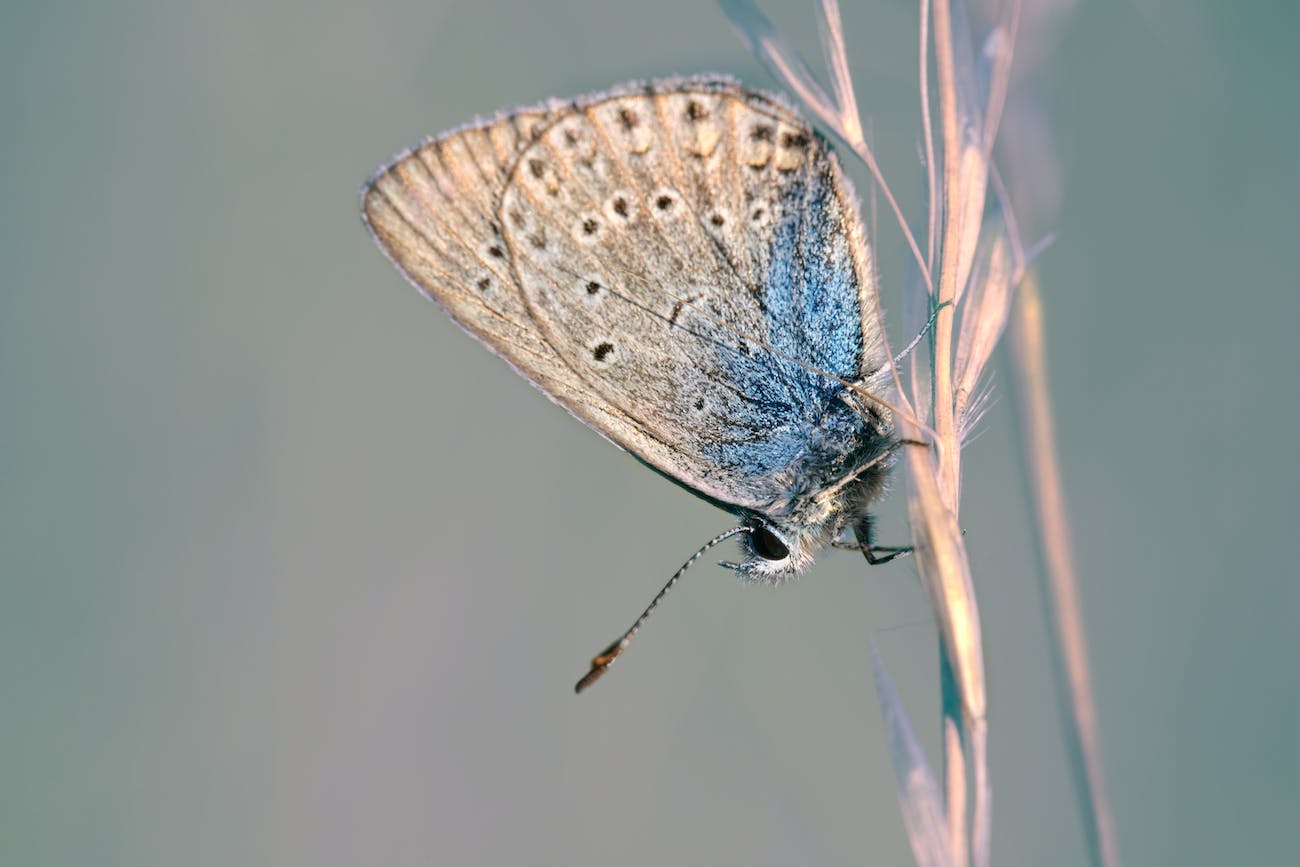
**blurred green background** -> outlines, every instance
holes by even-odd
[[[720,69],[771,86],[710,3],[425,1],[6,4],[0,18],[0,672],[0,863],[7,865],[840,864],[910,864],[869,674],[867,640],[876,640],[933,757],[937,757],[936,638],[910,565],[869,570],[853,555],[827,554],[812,576],[777,591],[744,586],[707,564],[695,570],[608,679],[578,699],[570,686],[679,563],[729,521],[603,443],[534,392],[414,293],[372,246],[357,217],[357,187],[392,152],[482,112],[654,75]],[[1041,258],[1062,456],[1078,547],[1106,755],[1121,840],[1129,865],[1287,864],[1300,846],[1300,688],[1295,555],[1297,323],[1300,319],[1295,10],[1271,18],[1261,5],[1135,0],[1079,5],[1044,76],[1064,174],[1057,243]],[[990,693],[997,865],[1085,863],[1061,745],[1007,401],[1000,399],[969,452],[963,518],[984,614]],[[884,169],[917,215],[915,4],[845,4],[855,74]],[[773,19],[815,53],[810,5],[768,3]],[[904,253],[895,232],[881,231],[888,306],[897,309]],[[899,495],[885,506],[884,541],[904,538]]]

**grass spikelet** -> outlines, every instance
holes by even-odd
[[[1026,460],[1052,598],[1073,736],[1084,809],[1093,863],[1110,867],[1119,863],[1104,793],[1076,594],[1072,593],[1069,537],[1052,445],[1038,320],[1014,299],[1032,254],[1025,254],[1004,181],[993,160],[1000,147],[998,131],[1012,88],[1012,59],[1021,24],[1021,4],[1012,1],[978,40],[963,0],[921,0],[919,7],[921,116],[929,206],[924,249],[906,220],[866,141],[848,66],[846,45],[837,0],[822,0],[820,22],[829,89],[820,84],[810,68],[751,0],[718,0],[738,34],[767,70],[863,161],[894,216],[913,257],[917,276],[905,305],[917,323],[931,321],[926,348],[911,355],[907,379],[894,370],[899,392],[898,436],[930,444],[903,450],[915,564],[929,597],[939,631],[944,771],[940,787],[921,754],[907,717],[873,648],[873,666],[890,740],[905,822],[918,864],[988,865],[990,847],[992,791],[988,771],[987,706],[980,617],[971,570],[959,524],[961,449],[983,407],[984,372],[1010,320],[1015,316],[1017,378]],[[1030,23],[1045,27],[1046,16],[1034,15]]]

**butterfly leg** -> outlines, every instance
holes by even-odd
[[[856,521],[853,526],[856,543],[837,541],[833,543],[834,547],[843,550],[861,551],[869,564],[874,565],[881,565],[913,552],[912,546],[876,546],[871,540],[873,530],[871,517],[866,515]]]
[[[872,531],[872,518],[868,515],[859,519],[853,526],[854,534],[858,541],[854,543],[839,540],[833,541],[832,546],[841,550],[861,551],[870,565],[884,564],[913,552],[913,546],[876,546],[871,541]],[[961,529],[962,536],[966,536],[966,530]]]
[[[832,545],[839,550],[861,551],[870,565],[881,565],[890,562],[898,557],[910,554],[913,550],[912,546],[866,546],[858,544],[843,542],[836,542]]]

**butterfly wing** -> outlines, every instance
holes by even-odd
[[[689,488],[721,503],[762,511],[781,508],[820,436],[852,440],[863,424],[859,409],[847,406],[839,380],[862,382],[884,367],[878,328],[863,323],[875,310],[870,264],[849,188],[825,145],[788,107],[720,78],[660,82],[521,112],[429,141],[378,174],[364,195],[364,211],[377,241],[415,284],[541,389],[594,429]],[[841,442],[830,449],[841,458],[847,447]]]

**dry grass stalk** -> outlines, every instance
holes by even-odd
[[[924,255],[866,142],[849,73],[841,20],[836,0],[822,0],[822,37],[832,90],[828,95],[795,50],[776,32],[751,0],[719,0],[742,39],[775,76],[863,160],[894,215],[916,262],[919,280],[909,306],[933,318],[927,359],[917,352],[911,358],[910,390],[904,389],[898,371],[900,437],[931,442],[933,449],[907,448],[909,512],[917,567],[931,599],[939,629],[945,766],[943,797],[874,648],[873,659],[906,826],[919,865],[986,865],[989,859],[991,790],[987,761],[986,697],[978,609],[968,560],[958,523],[961,444],[981,415],[981,376],[1007,324],[1027,260],[1003,183],[991,159],[1011,83],[1011,59],[1020,20],[1020,5],[1014,0],[975,56],[965,7],[961,0],[920,0],[920,77],[924,147],[929,183],[929,222]],[[1068,530],[1053,449],[1036,284],[1030,283],[1016,309],[1012,362],[1016,374],[1026,470],[1033,493],[1055,635],[1064,708],[1093,864],[1118,867],[1119,858],[1103,782]],[[930,88],[931,24],[939,111],[940,159],[936,159]],[[984,220],[991,179],[1002,215]],[[1032,23],[1045,32],[1051,13],[1037,10]]]
[[[841,20],[836,0],[822,0],[822,36],[832,88],[828,95],[799,56],[749,0],[719,0],[743,40],[776,77],[863,160],[894,215],[917,263],[920,304],[910,305],[932,319],[928,356],[912,355],[909,391],[895,370],[902,411],[898,415],[900,438],[928,441],[934,448],[907,448],[902,458],[908,469],[908,504],[917,566],[932,603],[939,628],[945,764],[943,801],[880,663],[875,660],[905,820],[918,864],[986,864],[989,857],[991,791],[987,763],[987,708],[979,615],[970,568],[957,518],[960,500],[961,446],[984,406],[979,390],[983,372],[1005,328],[1026,258],[991,158],[1011,79],[1011,62],[1019,21],[1019,4],[1014,2],[974,54],[965,5],[959,0],[920,0],[920,73],[923,135],[929,182],[929,222],[924,255],[866,143],[849,73]],[[1074,651],[1063,653],[1082,730],[1091,732],[1091,699],[1075,685],[1088,683],[1077,617],[1059,631]],[[936,158],[930,88],[930,32],[933,38],[940,149]],[[1069,550],[1062,509],[1042,524],[1067,542],[1064,549],[1044,544],[1045,551]],[[1006,217],[985,221],[990,179],[997,181],[997,197]],[[1101,778],[1095,750],[1084,749],[1087,785]],[[1090,815],[1105,832],[1110,827],[1103,796]],[[1073,599],[1063,599],[1061,606],[1078,613]],[[946,816],[942,829],[932,819]]]
[[[957,519],[960,470],[961,409],[969,405],[969,397],[955,397],[955,381],[975,383],[1006,318],[993,322],[981,315],[968,321],[961,377],[954,377],[955,321],[974,262],[981,231],[994,130],[986,124],[984,106],[977,104],[974,67],[963,17],[955,37],[950,3],[938,0],[932,6],[944,173],[941,186],[931,180],[931,201],[941,200],[942,211],[931,215],[926,257],[922,253],[864,138],[847,69],[847,54],[837,2],[822,0],[822,33],[833,84],[834,99],[817,83],[806,65],[749,0],[723,0],[721,4],[754,54],[865,162],[894,215],[916,260],[929,311],[934,311],[928,377],[914,377],[910,396],[894,371],[900,394],[899,436],[929,442],[934,448],[907,448],[909,508],[917,566],[930,597],[940,629],[945,691],[946,804],[924,807],[913,802],[938,788],[910,786],[911,773],[930,773],[926,766],[894,758],[909,771],[898,779],[905,814],[943,812],[947,817],[946,840],[920,839],[909,824],[915,855],[943,851],[945,862],[987,864],[990,791],[987,772],[986,701],[980,623],[970,568]],[[1001,107],[1010,63],[1010,40],[1001,38],[991,64],[993,88],[986,105]],[[930,128],[928,91],[922,94],[925,128]],[[935,249],[940,256],[937,286],[932,275]],[[995,299],[999,291],[978,291],[974,298]],[[996,269],[982,268],[980,274],[1002,273]],[[922,4],[923,28],[929,16]]]

